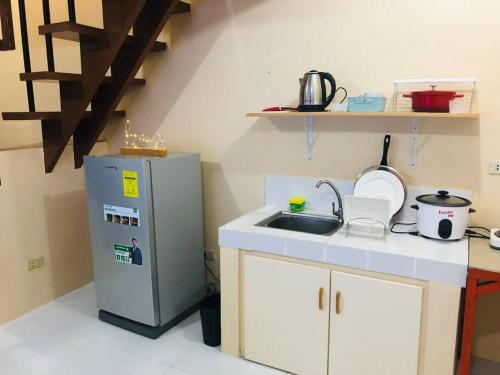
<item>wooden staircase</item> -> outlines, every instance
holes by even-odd
[[[145,85],[145,80],[134,78],[149,54],[167,50],[167,44],[156,40],[172,15],[190,12],[190,3],[177,0],[102,0],[103,18],[103,29],[77,24],[74,12],[74,0],[68,0],[69,22],[50,23],[48,0],[43,0],[45,24],[39,27],[39,35],[45,35],[47,46],[48,71],[32,72],[29,61],[29,50],[26,31],[22,28],[23,44],[25,55],[25,73],[20,73],[20,80],[26,81],[30,108],[30,112],[6,112],[2,114],[4,120],[41,120],[45,167],[47,174],[52,171],[69,141],[73,137],[75,167],[80,168],[83,163],[83,157],[90,152],[111,117],[125,117],[125,111],[115,111],[130,85]],[[54,72],[52,38],[59,38],[80,43],[81,67],[81,74]],[[34,107],[32,85],[34,81],[59,83],[61,112],[36,112]],[[24,0],[19,0],[20,6],[24,6]],[[28,52],[28,64],[26,64],[26,52]],[[111,69],[111,76],[105,75]],[[22,12],[20,8],[22,25]]]

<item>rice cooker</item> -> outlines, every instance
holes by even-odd
[[[446,191],[442,190],[434,194],[419,195],[416,199],[418,204],[411,207],[417,210],[417,224],[418,232],[422,235],[429,238],[441,240],[458,240],[464,237],[469,221],[469,214],[476,211],[470,207],[472,203],[469,199],[451,195]]]

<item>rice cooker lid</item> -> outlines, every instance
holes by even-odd
[[[450,195],[448,191],[440,190],[435,194],[431,194],[421,195],[416,198],[417,201],[421,203],[437,206],[448,207],[464,207],[468,206],[472,204],[470,200],[461,197]]]

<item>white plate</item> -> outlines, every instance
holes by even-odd
[[[378,197],[384,197],[390,200],[392,204],[392,215],[395,215],[403,206],[405,199],[405,189],[403,184],[398,177],[391,173],[383,170],[373,170],[362,175],[356,182],[353,195],[357,196]]]

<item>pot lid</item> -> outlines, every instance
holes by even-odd
[[[464,207],[468,206],[472,204],[470,200],[461,197],[450,195],[448,191],[441,190],[436,193],[438,194],[433,194],[421,195],[416,198],[417,201],[421,203],[437,206],[450,207]]]
[[[412,95],[419,96],[448,96],[452,97],[456,95],[456,92],[452,91],[450,91],[436,90],[437,85],[431,85],[431,90],[419,91],[415,91],[411,93]]]
[[[411,93],[412,95],[417,96],[445,96],[452,97],[456,95],[456,92],[451,91],[431,90],[427,90],[425,91],[415,91]]]

